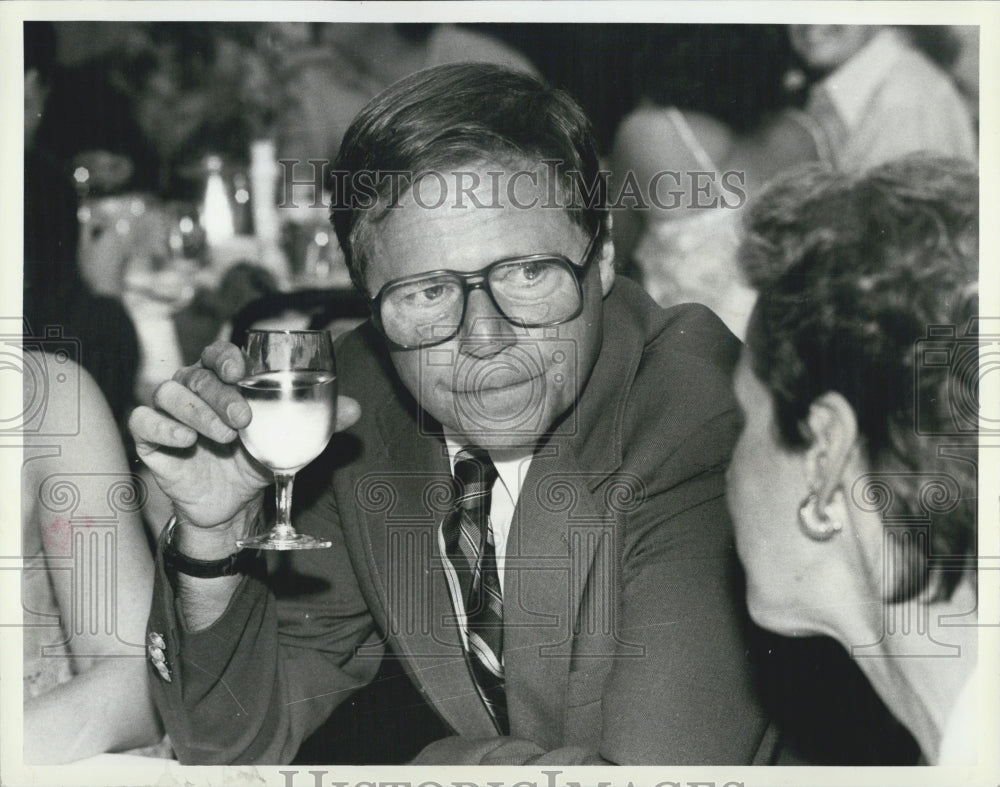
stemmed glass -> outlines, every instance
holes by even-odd
[[[238,547],[253,549],[292,550],[330,547],[332,542],[296,532],[289,521],[294,475],[320,454],[329,442],[335,428],[337,392],[335,363],[330,335],[325,331],[278,331],[250,330],[245,347],[249,374],[238,384],[252,411],[252,421],[240,433],[243,444],[252,456],[273,471],[276,485],[277,522],[267,533],[237,541]]]

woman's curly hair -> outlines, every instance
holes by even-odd
[[[923,590],[935,568],[935,592],[948,597],[973,562],[976,551],[976,441],[978,393],[978,175],[970,162],[918,153],[853,176],[812,167],[792,174],[771,185],[749,210],[740,261],[746,278],[760,292],[747,335],[752,369],[773,395],[774,413],[781,440],[790,448],[805,448],[813,440],[806,423],[810,405],[826,391],[840,393],[853,407],[866,458],[879,490],[863,492],[860,505],[876,503],[886,525],[923,523],[925,537],[911,527],[894,581],[893,600],[911,598]]]

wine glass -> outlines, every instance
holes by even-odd
[[[244,446],[253,457],[273,471],[276,485],[277,522],[268,533],[236,541],[239,548],[283,550],[309,549],[330,547],[332,542],[296,532],[289,521],[294,475],[323,451],[335,430],[337,393],[336,372],[331,339],[327,331],[282,331],[250,330],[245,345],[249,374],[238,384],[252,411],[251,423],[239,432]]]

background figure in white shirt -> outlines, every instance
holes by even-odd
[[[790,27],[793,46],[811,69],[824,76],[812,89],[807,109],[827,134],[830,160],[841,170],[858,172],[908,153],[929,151],[973,160],[976,156],[976,138],[967,106],[949,75],[916,45],[907,28],[851,25],[802,25]]]
[[[735,260],[742,205],[773,177],[789,167],[816,159],[825,143],[825,132],[797,107],[805,101],[788,76],[802,73],[784,25],[677,25],[647,34],[638,48],[640,102],[617,127],[610,163],[615,204],[614,227],[617,260],[662,307],[691,302],[706,304],[741,338],[753,304],[754,292],[742,282]]]

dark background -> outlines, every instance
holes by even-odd
[[[281,113],[280,78],[266,88],[241,91],[238,70],[223,67],[233,56],[231,43],[250,51],[258,45],[263,25],[255,23],[89,23],[57,23],[59,70],[38,135],[39,145],[67,162],[81,151],[98,148],[126,154],[136,165],[131,187],[172,199],[186,199],[183,170],[212,152],[237,163],[243,160],[264,119]],[[762,72],[775,84],[781,81],[770,76],[793,68],[808,76],[791,50],[782,25],[629,24],[504,24],[461,25],[492,36],[526,55],[548,82],[573,94],[591,118],[601,152],[609,154],[618,122],[644,99],[713,113],[729,122],[764,105],[802,104],[805,96],[805,81],[796,91],[762,98],[759,91]],[[154,139],[143,133],[135,119],[137,105],[166,79],[178,91],[215,91],[205,116],[191,120],[183,117],[186,108],[164,113]],[[734,52],[730,62],[720,62],[719,51],[737,30],[756,32]],[[179,148],[164,166],[163,138],[185,136]],[[159,58],[166,49],[171,52],[169,68]],[[709,99],[723,93],[727,105]],[[692,80],[693,70],[704,65],[704,71]],[[406,29],[428,25],[400,25]]]

